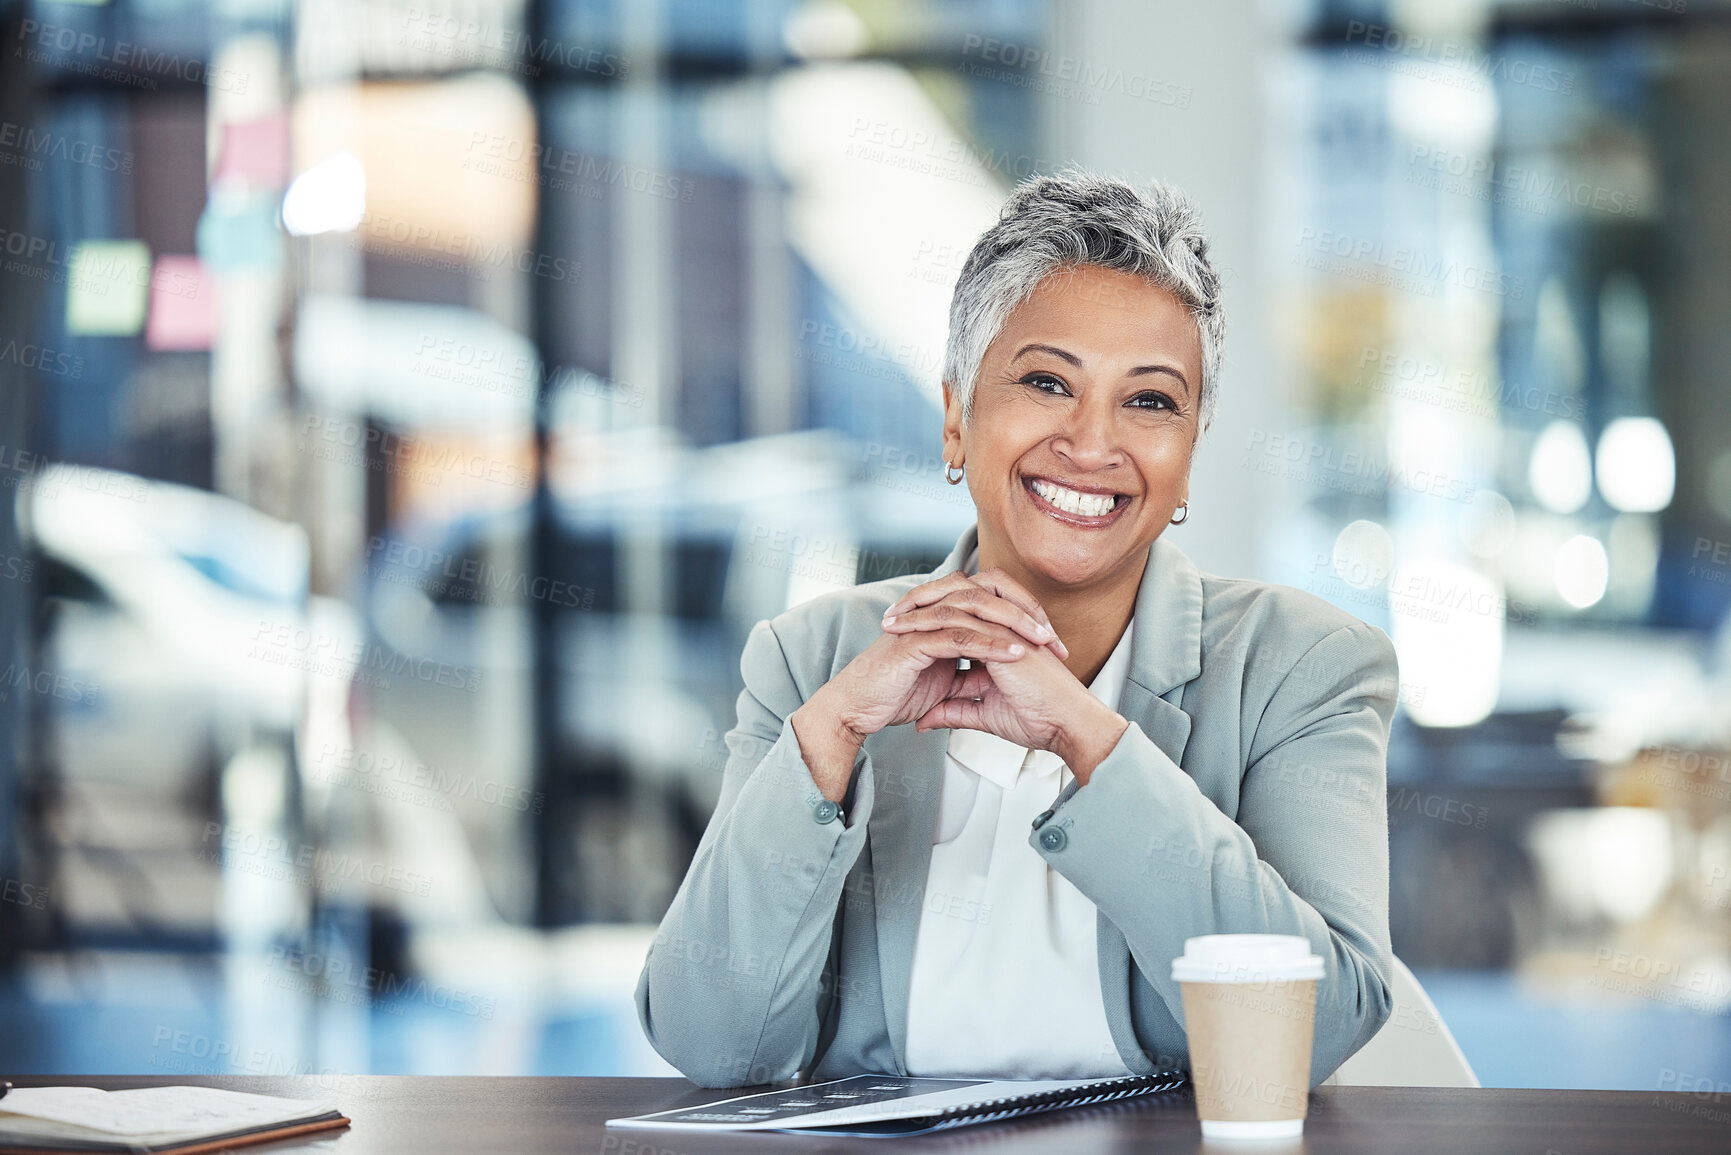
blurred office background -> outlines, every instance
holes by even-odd
[[[744,638],[754,622],[825,590],[931,567],[972,519],[965,493],[941,482],[938,381],[949,295],[964,256],[1015,181],[1074,161],[1123,178],[1173,180],[1201,204],[1226,278],[1231,331],[1218,420],[1198,453],[1191,519],[1172,534],[1203,568],[1305,587],[1392,634],[1403,668],[1389,791],[1395,949],[1423,978],[1486,1085],[1684,1089],[1731,1081],[1731,210],[1731,4],[1711,0],[1134,2],[1127,0],[0,0],[0,1068],[16,1072],[669,1073],[641,1039],[629,997],[645,949],[717,797]]]

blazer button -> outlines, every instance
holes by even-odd
[[[837,802],[825,799],[820,801],[813,806],[813,815],[816,821],[821,824],[831,822],[839,816],[841,808]]]
[[[1054,852],[1062,850],[1066,846],[1067,838],[1063,829],[1055,826],[1047,826],[1039,831],[1039,842],[1046,849]]]

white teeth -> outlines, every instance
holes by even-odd
[[[1071,490],[1040,479],[1034,479],[1030,482],[1034,491],[1059,509],[1081,516],[1102,516],[1111,512],[1116,503],[1114,495],[1086,494]]]

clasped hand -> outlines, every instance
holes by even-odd
[[[985,731],[1020,746],[1056,752],[1084,783],[1099,757],[1100,735],[1122,733],[1122,720],[1089,691],[1064,664],[1069,654],[1037,600],[1006,574],[996,568],[976,575],[954,572],[911,590],[886,610],[883,635],[853,659],[821,692],[837,695],[837,720],[860,739],[887,726],[912,723],[918,731],[964,728]],[[969,670],[958,669],[956,658],[970,659]]]

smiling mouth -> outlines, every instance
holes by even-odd
[[[1093,527],[1111,524],[1132,499],[1126,494],[1088,493],[1067,488],[1042,478],[1024,478],[1023,483],[1042,510],[1057,519],[1068,523]]]

